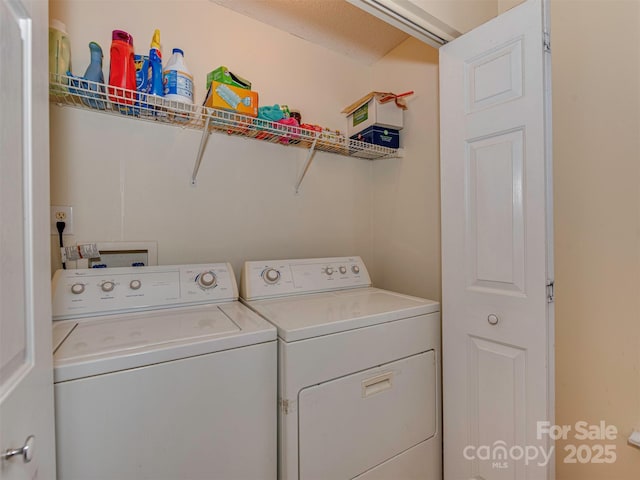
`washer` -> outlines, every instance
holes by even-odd
[[[56,408],[57,468],[59,480],[224,479],[275,479],[277,469],[277,356],[276,329],[239,302],[235,278],[230,264],[217,264],[57,271],[53,280],[54,385]]]
[[[371,287],[370,277],[361,257],[245,262],[241,282],[241,299],[251,308],[278,328],[279,478],[284,480],[393,479],[441,479],[440,320],[439,303]]]

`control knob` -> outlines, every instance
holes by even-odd
[[[341,274],[346,274],[347,270],[345,266],[341,266],[340,265],[339,270]]]
[[[101,288],[103,292],[110,292],[114,290],[115,286],[114,282],[110,281],[106,281],[101,284]]]
[[[76,283],[71,286],[71,292],[76,295],[81,294],[83,293],[85,289],[85,285],[81,283]]]
[[[352,272],[355,274],[359,274],[360,270],[359,266],[357,265],[353,265],[351,268]]]
[[[216,275],[212,271],[208,271],[200,274],[197,279],[197,282],[200,287],[204,289],[214,288],[217,284]]]
[[[136,279],[132,280],[131,281],[129,284],[130,289],[134,290],[138,290],[141,286],[141,281]]]
[[[269,268],[263,272],[262,276],[266,283],[270,284],[274,284],[279,280],[281,275],[279,271],[273,268]]]
[[[332,267],[326,267],[325,271],[327,275],[332,275],[334,271]]]

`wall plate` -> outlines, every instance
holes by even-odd
[[[64,235],[74,235],[73,214],[73,210],[71,206],[50,206],[51,215],[50,213],[51,235],[58,235],[58,232],[56,224],[60,221],[64,221],[65,223]]]

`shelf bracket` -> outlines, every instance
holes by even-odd
[[[295,188],[295,193],[298,194],[300,186],[310,166],[314,156],[316,144],[321,132],[316,132],[316,134],[312,144],[309,148],[307,155],[306,161],[303,169],[297,180]]]
[[[196,185],[196,180],[206,145],[211,132],[209,128],[211,117],[207,116],[202,135],[198,153],[196,159],[192,175],[191,181],[191,185],[194,186]]]

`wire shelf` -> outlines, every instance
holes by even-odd
[[[371,159],[391,158],[400,156],[399,150],[350,139],[339,133],[327,130],[314,130],[286,125],[219,109],[173,101],[127,89],[114,87],[74,77],[51,74],[50,81],[50,102],[60,106],[69,106],[111,115],[123,116],[151,122],[167,124],[193,129],[249,138],[266,142],[327,152],[347,156]]]

